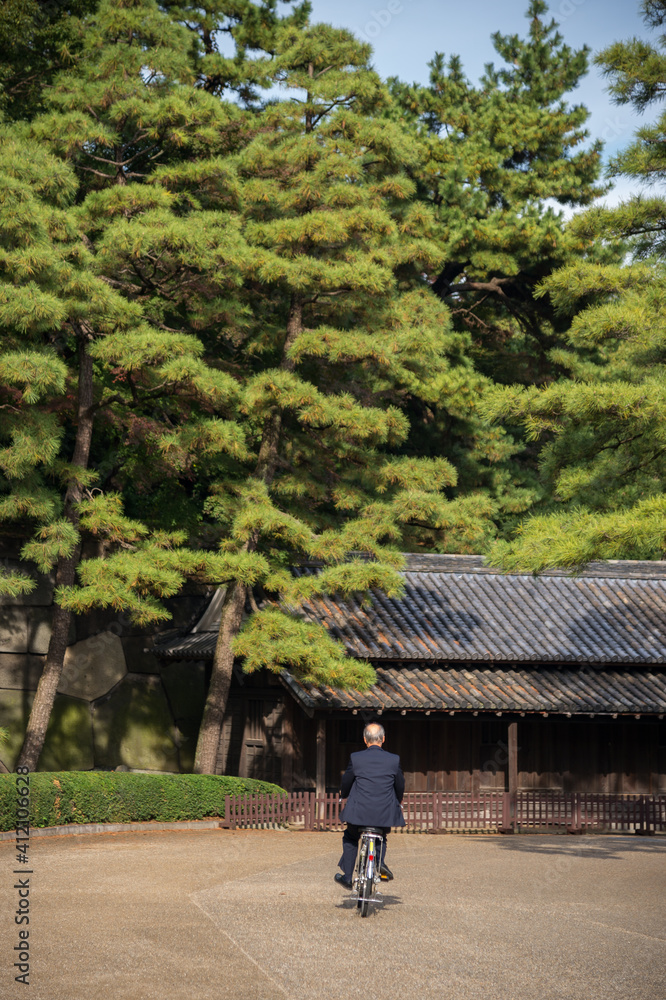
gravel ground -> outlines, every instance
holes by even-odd
[[[397,875],[367,919],[360,919],[348,894],[332,881],[340,853],[339,834],[204,830],[195,832],[147,832],[35,838],[30,847],[30,990],[14,982],[17,892],[14,886],[15,851],[12,843],[0,843],[1,896],[0,997],[61,1000],[327,1000],[395,995],[413,1000],[666,1000],[666,838],[533,836],[391,836],[388,861]]]

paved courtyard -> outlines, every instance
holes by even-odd
[[[384,893],[385,903],[363,921],[333,879],[340,850],[339,834],[206,830],[193,832],[152,832],[33,838],[31,845],[30,989],[14,982],[13,948],[17,943],[14,845],[0,842],[2,884],[0,997],[52,1000],[344,1000],[348,998],[397,997],[426,1000],[666,1000],[666,838],[392,835],[388,859],[397,876]]]

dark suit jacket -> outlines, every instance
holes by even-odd
[[[378,746],[371,746],[362,751],[352,753],[341,783],[341,795],[348,800],[340,816],[346,822],[361,826],[376,826],[381,827],[404,826],[405,822],[400,806],[404,792],[404,777],[400,768],[400,756],[385,751]]]

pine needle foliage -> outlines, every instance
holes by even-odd
[[[587,205],[605,189],[597,183],[601,166],[599,141],[585,149],[587,110],[582,104],[568,106],[564,100],[587,71],[589,48],[573,51],[564,42],[544,0],[530,0],[526,15],[529,21],[528,36],[492,34],[493,45],[504,64],[489,63],[477,88],[465,77],[460,57],[437,54],[430,64],[430,85],[425,87],[393,81],[393,91],[402,111],[419,125],[425,153],[417,174],[420,196],[433,207],[436,220],[435,237],[444,254],[444,267],[430,273],[434,291],[448,302],[455,319],[474,333],[480,366],[497,381],[539,381],[553,372],[546,354],[558,325],[548,302],[534,297],[535,287],[581,247],[551,203],[570,207]]]
[[[456,465],[460,476],[452,495],[460,497],[484,493],[494,506],[494,521],[499,534],[507,534],[539,494],[535,450],[525,439],[519,424],[490,427],[478,410],[478,400],[495,383],[544,384],[562,372],[551,353],[567,327],[548,299],[535,294],[540,283],[553,271],[589,250],[589,243],[568,231],[560,207],[587,206],[604,188],[599,183],[601,144],[587,142],[586,108],[567,99],[587,70],[589,49],[575,51],[565,44],[544,0],[530,0],[526,14],[529,24],[526,37],[496,33],[491,36],[500,61],[489,64],[477,86],[466,77],[460,57],[437,53],[431,63],[429,85],[407,84],[394,77],[391,88],[397,111],[413,127],[421,158],[409,171],[417,185],[416,206],[429,213],[431,237],[441,251],[441,260],[426,272],[432,290],[450,309],[454,329],[469,335],[468,356],[474,360],[477,374],[472,393],[460,392],[454,407],[445,393],[440,400],[413,413],[413,423],[422,454],[443,454]],[[450,550],[466,551],[462,538]]]
[[[4,0],[0,7],[0,116],[9,121],[28,121],[44,110],[44,95],[57,73],[63,69],[74,65],[81,46],[81,19],[94,10],[97,0]]]
[[[308,22],[311,6],[306,2],[291,4],[286,12],[284,0],[264,0],[256,4],[248,0],[206,0],[194,3],[183,0],[162,0],[159,7],[169,13],[170,17],[185,27],[190,34],[190,51],[198,86],[220,98],[233,94],[242,106],[261,109],[263,92],[273,84],[273,55],[275,48],[275,33],[278,26],[289,23],[296,27],[304,27]],[[238,118],[236,123],[242,132],[242,119]],[[226,54],[231,47],[234,54]]]
[[[21,762],[36,763],[62,665],[71,615],[106,607],[146,625],[167,620],[164,602],[189,579],[225,588],[221,624],[195,768],[213,771],[234,659],[243,656],[247,670],[289,668],[305,681],[363,688],[373,683],[374,673],[299,612],[311,596],[400,593],[401,549],[479,550],[494,530],[491,518],[525,509],[526,492],[511,486],[508,462],[516,446],[500,428],[482,429],[478,406],[488,378],[473,370],[471,324],[450,312],[469,294],[475,317],[511,339],[535,320],[533,285],[576,246],[542,204],[550,196],[575,205],[592,197],[598,153],[569,154],[583,140],[584,111],[564,109],[559,100],[582,73],[586,56],[571,54],[541,20],[545,5],[533,0],[530,40],[495,39],[510,69],[487,71],[483,94],[468,85],[457,66],[436,65],[433,85],[406,123],[388,89],[370,67],[371,50],[346,31],[309,23],[307,3],[280,14],[276,2],[100,0],[84,19],[68,22],[77,58],[63,71],[54,66],[32,112],[6,128],[0,159],[0,376],[0,519],[23,534],[23,559],[57,574],[54,633]],[[432,287],[453,261],[455,293],[433,296]],[[0,578],[7,594],[31,587],[29,572]],[[511,309],[504,303],[512,281],[528,303]],[[484,289],[464,287],[477,279],[494,285],[487,303]],[[454,118],[459,96],[473,124]],[[81,558],[85,541],[95,545],[95,558]],[[234,57],[223,55],[225,33],[235,47]],[[527,109],[525,125],[514,114],[518,101]],[[316,565],[317,572],[293,572],[294,564]]]
[[[185,313],[201,269],[214,271],[217,292],[226,295],[241,284],[244,242],[228,213],[232,198],[226,189],[208,214],[187,217],[160,179],[151,184],[157,169],[192,171],[192,164],[215,161],[208,174],[226,177],[218,162],[224,127],[237,112],[195,85],[187,29],[173,22],[152,0],[103,1],[81,27],[80,47],[75,67],[56,75],[42,101],[44,110],[29,122],[7,127],[0,157],[0,308],[4,334],[0,355],[5,399],[0,414],[0,515],[25,537],[22,557],[44,571],[55,569],[57,586],[51,642],[28,727],[21,763],[36,764],[62,665],[71,614],[98,607],[124,608],[144,623],[167,617],[159,599],[173,594],[186,577],[186,565],[167,571],[159,564],[160,541],[148,545],[149,527],[126,513],[117,489],[123,488],[140,458],[153,453],[161,460],[143,462],[143,487],[180,474],[170,461],[168,441],[180,422],[215,419],[218,442],[236,450],[239,435],[221,430],[237,404],[236,382],[230,374],[208,364],[190,323],[164,322]],[[90,576],[84,600],[76,601],[75,575],[85,537],[96,539],[102,558],[123,555],[127,568],[110,582]],[[31,586],[25,573],[0,579],[7,593]]]
[[[550,502],[543,513],[526,521],[514,542],[496,549],[495,560],[508,568],[522,567],[536,571],[555,565],[576,567],[596,558],[659,559],[666,553],[664,490],[666,483],[666,425],[663,418],[666,395],[666,260],[662,244],[666,226],[666,200],[658,191],[662,176],[664,114],[654,124],[639,128],[634,143],[611,162],[610,176],[626,175],[658,189],[647,197],[635,196],[614,209],[592,209],[572,221],[573,237],[624,248],[627,264],[601,264],[593,260],[557,271],[543,283],[541,291],[570,322],[566,345],[553,358],[570,374],[546,388],[509,388],[497,393],[489,409],[497,418],[521,422],[531,438],[543,440],[542,473]],[[662,100],[666,78],[666,57],[663,34],[655,45],[635,41],[616,43],[596,57],[612,82],[610,89],[618,103],[632,103],[639,111]],[[666,24],[666,2],[650,0],[642,5],[646,22],[654,28]]]
[[[246,604],[262,598],[265,608],[250,619],[251,636],[263,635],[261,661],[273,670],[288,665],[306,679],[367,686],[374,674],[297,613],[300,599],[313,592],[366,593],[375,586],[395,593],[406,526],[482,533],[487,510],[460,507],[443,493],[457,478],[450,461],[394,453],[409,435],[408,401],[441,394],[442,380],[465,383],[464,341],[448,332],[448,311],[432,297],[419,275],[438,260],[425,215],[397,222],[415,189],[404,164],[414,155],[410,135],[378,115],[389,96],[367,63],[371,52],[346,32],[304,24],[305,7],[281,21],[271,3],[259,8],[210,5],[210,18],[226,18],[239,49],[236,69],[206,49],[205,26],[184,6],[168,14],[152,0],[102,0],[79,29],[76,65],[54,76],[39,113],[9,128],[0,164],[2,375],[0,516],[24,533],[23,559],[57,575],[53,634],[20,761],[35,766],[60,676],[71,616],[99,607],[126,612],[143,625],[167,618],[162,602],[190,578],[227,586],[218,657],[196,767],[209,771],[226,698],[215,678],[227,683]],[[145,518],[150,491],[180,495],[190,534],[165,516]],[[323,568],[317,580],[293,577],[287,567],[298,559],[318,560]],[[252,88],[268,80],[285,94],[258,109]],[[240,64],[259,41],[267,47],[249,70],[243,92]],[[26,573],[2,578],[8,594],[32,586]],[[196,521],[217,547],[190,545]],[[99,556],[81,559],[84,539],[95,540]],[[224,89],[237,89],[241,103],[220,100]]]
[[[373,676],[371,668],[353,663],[323,629],[302,620],[298,603],[312,591],[367,594],[372,587],[398,592],[399,550],[415,531],[464,528],[482,538],[487,510],[460,509],[443,491],[457,479],[451,462],[394,454],[408,440],[410,400],[440,396],[443,382],[470,376],[461,338],[449,332],[448,312],[430,293],[420,274],[437,262],[438,249],[430,238],[428,218],[399,224],[415,188],[404,165],[415,157],[409,133],[381,115],[390,98],[369,64],[370,50],[348,33],[323,24],[305,28],[287,22],[277,29],[274,53],[274,94],[260,115],[262,126],[235,157],[240,232],[252,252],[242,294],[246,312],[225,329],[201,332],[222,367],[232,371],[240,388],[238,417],[246,438],[247,458],[220,455],[218,466],[210,455],[211,491],[205,510],[218,526],[222,551],[231,555],[262,554],[267,569],[253,587],[265,605],[242,623],[249,582],[240,572],[227,591],[210,692],[197,751],[197,769],[211,767],[235,653],[244,656],[249,669],[289,667],[311,682],[324,681],[327,670],[337,686],[368,684]],[[289,564],[315,560],[322,568],[318,577],[290,575]],[[350,552],[363,552],[366,559],[349,559]]]

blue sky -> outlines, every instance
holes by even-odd
[[[313,19],[348,28],[374,46],[374,67],[383,77],[395,75],[406,81],[428,81],[427,63],[436,51],[460,55],[467,76],[476,83],[488,61],[502,62],[493,48],[490,36],[493,32],[526,34],[529,26],[525,16],[528,0],[369,0],[312,0]],[[560,32],[571,47],[579,48],[587,44],[594,54],[616,40],[625,40],[633,36],[652,37],[640,18],[638,0],[551,0],[550,13],[560,24]],[[605,91],[606,82],[597,68],[593,66],[570,98],[571,103],[584,103],[592,113],[588,125],[592,138],[604,139],[606,157],[629,144],[635,129],[643,120],[630,108],[613,105]],[[634,185],[622,180],[605,200],[611,204],[630,193]],[[645,120],[656,118],[657,110],[654,106],[646,112]]]

